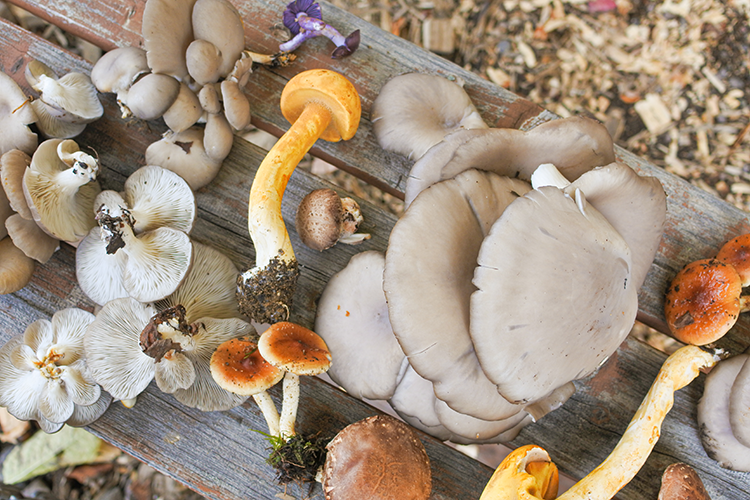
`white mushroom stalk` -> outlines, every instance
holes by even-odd
[[[94,314],[75,308],[70,308],[55,312],[51,320],[42,319],[31,324],[22,336],[16,336],[0,349],[0,406],[6,406],[11,414],[22,420],[36,420],[45,432],[57,432],[65,422],[74,425],[86,425],[97,419],[106,409],[111,399],[96,383],[91,375],[84,355],[83,340],[85,329],[94,319]]]

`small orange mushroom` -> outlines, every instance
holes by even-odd
[[[716,257],[717,260],[727,263],[734,267],[740,275],[743,287],[750,285],[750,233],[741,235],[730,240],[723,245]]]
[[[675,338],[686,343],[696,345],[706,345],[719,339],[734,325],[739,314],[747,309],[747,299],[741,296],[742,282],[740,275],[732,265],[717,259],[701,259],[685,266],[673,279],[667,291],[665,305],[665,314],[669,328]]]

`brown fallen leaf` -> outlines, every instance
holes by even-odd
[[[0,408],[0,428],[2,429],[2,433],[0,433],[0,442],[15,444],[17,444],[22,437],[30,431],[30,422],[18,420],[9,413],[6,408]]]

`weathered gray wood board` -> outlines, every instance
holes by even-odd
[[[334,61],[328,58],[331,47],[325,39],[317,39],[302,48],[294,66],[272,71],[259,67],[250,82],[255,124],[278,135],[288,127],[278,109],[278,97],[285,82],[299,70],[326,66],[348,74],[362,96],[364,113],[360,130],[350,143],[318,144],[313,153],[398,194],[410,163],[377,147],[369,121],[369,108],[382,83],[394,75],[409,71],[425,71],[460,76],[488,122],[500,126],[528,127],[554,116],[542,109],[325,3],[324,16],[343,31],[362,29],[363,47],[349,59]],[[118,446],[214,499],[271,498],[282,490],[273,483],[271,470],[262,463],[266,445],[254,430],[265,427],[259,413],[251,403],[229,412],[203,413],[189,409],[151,387],[132,411],[115,404],[91,429]],[[546,447],[562,470],[579,478],[603,460],[616,443],[664,359],[664,355],[630,339],[592,380],[578,383],[579,392],[564,406],[522,432],[512,445],[536,443]],[[617,152],[622,160],[642,172],[659,177],[669,196],[669,223],[658,257],[640,294],[640,316],[649,323],[663,328],[661,309],[666,282],[688,261],[711,255],[725,239],[747,230],[746,215],[624,151]],[[254,256],[246,228],[247,194],[263,151],[238,139],[217,180],[197,193],[200,218],[192,236],[225,251],[240,268],[252,264]],[[694,415],[701,381],[680,392],[653,456],[639,475],[618,497],[626,499],[655,498],[661,471],[671,461],[683,460],[695,466],[713,492],[722,491],[722,498],[747,498],[750,494],[750,477],[724,471],[706,456],[698,440]],[[324,183],[300,170],[293,175],[282,207],[303,271],[294,309],[294,320],[311,327],[319,292],[332,274],[343,267],[353,253],[367,249],[384,249],[395,218],[364,202],[365,229],[374,238],[357,248],[341,246],[319,254],[302,247],[292,229],[295,206],[305,193]],[[0,341],[22,332],[25,324],[68,306],[92,307],[75,283],[74,250],[65,245],[48,264],[39,267],[31,284],[20,292],[0,298]],[[105,48],[139,44],[143,0],[116,5],[98,0],[31,2],[13,1]],[[103,187],[118,188],[127,176],[143,164],[144,148],[161,134],[162,124],[121,120],[112,96],[105,96],[106,117],[92,125],[77,139],[82,146],[96,149],[104,166]],[[303,383],[304,404],[299,417],[302,429],[331,432],[376,411],[316,379]],[[1,23],[0,58],[1,68],[25,87],[23,69],[30,58],[39,58],[61,73],[74,69],[87,71],[90,65],[13,26]],[[435,475],[435,498],[477,498],[491,470],[425,436]],[[273,38],[270,28],[279,21],[284,2],[237,4],[245,18],[248,47],[272,52],[280,40]],[[733,350],[744,349],[750,342],[747,319],[726,341]]]

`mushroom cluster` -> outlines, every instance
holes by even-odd
[[[494,442],[511,440],[523,426],[562,404],[574,391],[571,381],[592,375],[625,338],[633,325],[637,309],[637,290],[644,281],[659,244],[666,215],[665,193],[656,179],[638,176],[631,168],[615,162],[612,143],[601,124],[582,118],[559,120],[536,133],[484,128],[464,130],[459,121],[475,112],[465,105],[451,117],[436,116],[432,123],[448,123],[455,131],[439,141],[440,131],[431,130],[423,148],[438,140],[421,158],[438,148],[453,148],[436,168],[453,175],[441,181],[442,172],[428,186],[422,187],[392,231],[385,256],[354,257],[348,267],[331,279],[319,302],[315,329],[327,342],[336,361],[330,373],[332,379],[354,395],[388,400],[403,419],[439,438],[460,442]],[[417,132],[425,117],[445,110],[424,91],[425,109],[411,112],[418,120],[410,126],[406,117],[394,121]],[[487,158],[470,137],[453,143],[451,138],[463,133],[486,133],[482,142],[493,151]],[[459,86],[438,77],[419,76],[424,90],[433,78],[440,89],[462,90]],[[376,134],[380,124],[389,121],[377,99]],[[359,346],[375,344],[363,361]],[[360,368],[378,364],[374,372]],[[386,85],[398,84],[398,76]]]
[[[75,247],[95,223],[93,215],[94,199],[101,189],[96,179],[100,168],[97,159],[79,149],[75,141],[68,139],[48,139],[40,144],[31,157],[22,150],[13,149],[0,156],[0,170],[3,188],[0,198],[0,236],[3,240],[0,244],[0,292],[8,293],[18,290],[28,283],[35,267],[35,262],[46,263],[59,247],[59,241],[66,241]]]
[[[56,312],[50,320],[40,319],[28,326],[23,335],[15,336],[0,349],[0,406],[6,407],[11,414],[22,420],[35,420],[45,432],[52,433],[61,429],[63,425],[84,426],[99,418],[109,406],[112,398],[97,385],[93,378],[84,354],[83,338],[87,327],[94,319],[94,315],[78,308],[70,308]]]
[[[95,65],[92,71],[92,80],[100,92],[115,93],[124,118],[130,116],[145,120],[163,119],[169,129],[162,139],[150,145],[146,151],[146,164],[162,166],[181,175],[193,190],[200,189],[214,178],[231,149],[235,132],[244,130],[249,126],[251,117],[250,104],[244,91],[254,62],[271,65],[285,64],[293,58],[288,54],[282,53],[270,56],[255,53],[245,49],[243,22],[237,9],[227,0],[190,0],[183,2],[148,0],[144,9],[142,31],[145,48],[121,47],[106,53]]]
[[[84,342],[89,366],[94,379],[115,398],[132,405],[138,395],[155,379],[158,387],[164,392],[173,394],[177,400],[188,406],[205,411],[225,410],[241,404],[248,397],[235,394],[219,387],[211,376],[210,361],[212,354],[223,342],[236,338],[256,335],[253,326],[242,318],[233,296],[233,286],[238,270],[230,260],[215,249],[193,241],[194,253],[193,263],[179,288],[163,299],[150,303],[141,303],[131,297],[117,298],[106,302],[86,331]]]

